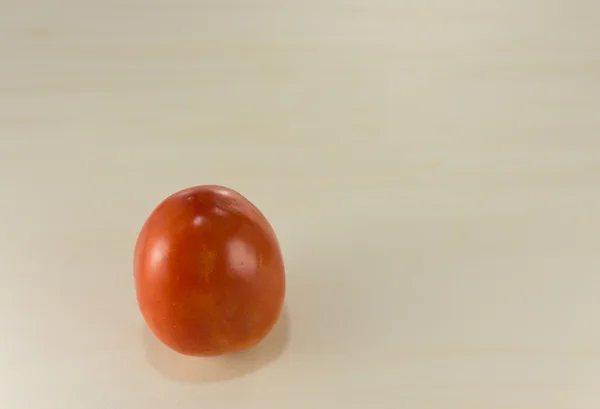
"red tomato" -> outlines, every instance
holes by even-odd
[[[166,345],[182,354],[200,356],[215,356],[247,349],[259,343],[270,331],[278,319],[282,308],[285,290],[285,277],[283,260],[276,236],[269,222],[257,208],[237,192],[221,186],[199,186],[180,191],[167,198],[152,213],[142,228],[136,244],[134,259],[134,272],[137,300],[142,313],[152,332]]]

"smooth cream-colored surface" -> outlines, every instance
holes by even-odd
[[[596,0],[460,0],[456,1],[314,0],[162,0],[86,1],[0,0],[0,406],[9,409],[194,409],[415,408],[438,409],[597,409],[600,403],[600,6]],[[149,333],[136,306],[132,274],[132,251],[138,230],[156,204],[175,190],[202,183],[227,185],[245,194],[268,216],[279,235],[289,274],[285,314],[271,336],[258,348],[236,356],[206,360],[181,357],[161,346]]]

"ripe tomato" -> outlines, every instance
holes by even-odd
[[[282,308],[285,290],[284,264],[276,236],[270,224],[260,211],[239,193],[221,186],[199,186],[180,191],[165,199],[151,214],[141,230],[135,247],[134,274],[137,299],[143,316],[153,333],[166,345],[182,354],[200,356],[214,356],[247,349],[257,344],[268,334],[278,319]]]

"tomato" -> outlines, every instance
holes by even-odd
[[[259,343],[272,329],[281,313],[285,291],[285,276],[283,259],[277,238],[269,222],[257,208],[239,193],[221,186],[198,186],[175,193],[163,201],[152,213],[144,225],[136,242],[134,258],[134,274],[137,299],[142,315],[155,336],[172,349],[185,355],[202,356],[215,356],[247,349]]]

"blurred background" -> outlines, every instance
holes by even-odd
[[[600,3],[593,0],[422,1],[360,0],[87,1],[0,0],[0,323],[0,403],[9,408],[197,408],[294,408],[342,406],[349,408],[596,408],[600,399],[600,217]],[[231,186],[252,200],[269,217],[280,239],[289,275],[286,314],[266,344],[242,356],[209,361],[180,358],[165,349],[147,332],[134,298],[131,264],[134,241],[147,215],[166,195],[183,188],[204,183]]]

